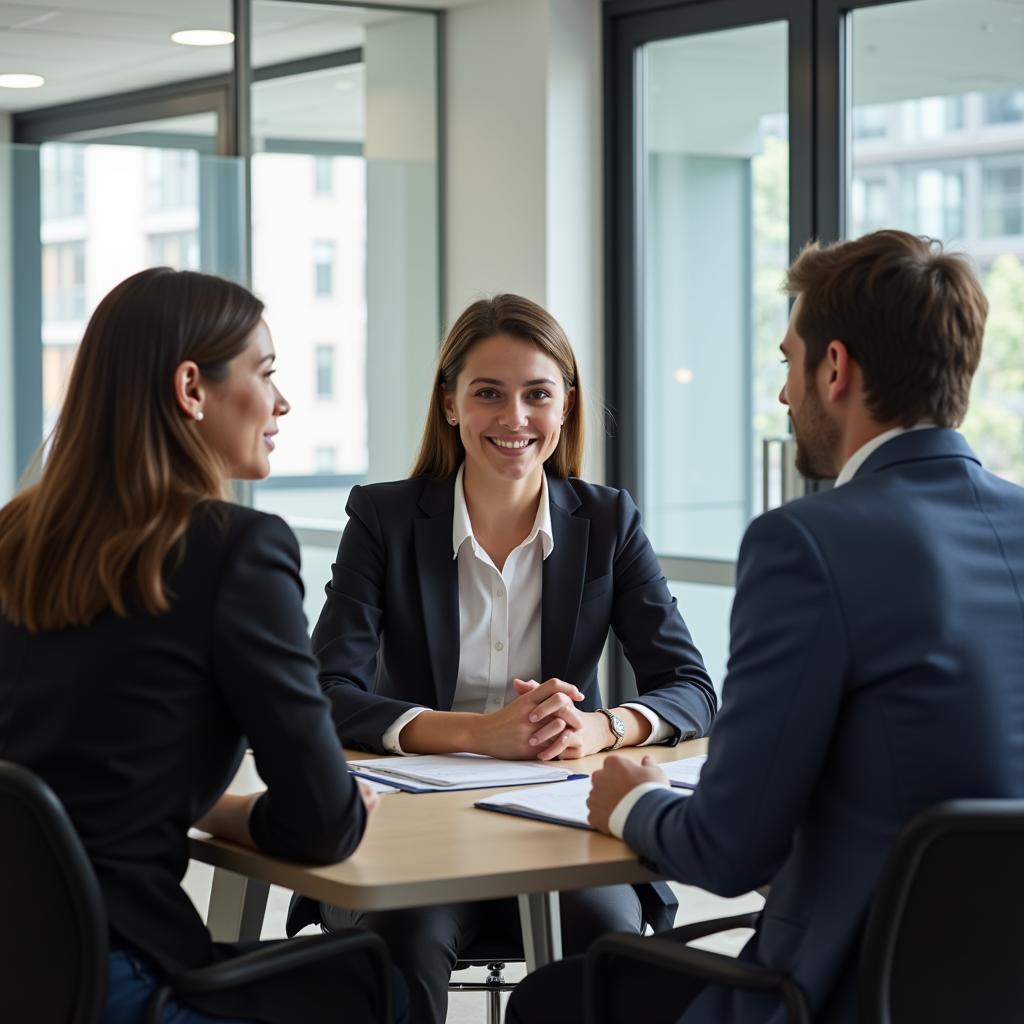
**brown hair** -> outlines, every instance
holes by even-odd
[[[560,371],[566,389],[575,388],[575,401],[568,413],[557,446],[545,463],[555,475],[563,478],[580,475],[584,450],[583,394],[575,355],[564,331],[551,314],[532,301],[514,294],[501,294],[472,303],[458,318],[447,334],[440,352],[420,448],[411,476],[446,477],[456,472],[466,454],[458,431],[447,424],[443,407],[444,392],[453,388],[470,349],[478,342],[497,335],[505,335],[532,342],[553,359]]]
[[[263,303],[240,285],[209,275],[154,267],[118,284],[101,302],[87,324],[41,478],[0,510],[0,609],[11,622],[34,631],[86,625],[107,607],[124,616],[126,591],[130,588],[152,614],[169,607],[162,574],[165,559],[186,528],[195,502],[224,495],[227,471],[177,404],[173,388],[174,373],[181,361],[194,360],[204,377],[217,382],[228,375],[228,363],[244,349],[263,312]]]
[[[881,230],[851,241],[822,246],[815,242],[805,247],[787,273],[786,290],[802,298],[795,328],[806,344],[806,370],[816,369],[832,340],[842,341],[862,369],[869,412],[876,421],[910,426],[924,418],[944,427],[958,426],[967,412],[971,380],[979,362],[988,304],[981,286],[964,255],[944,252],[940,242],[895,230]]]

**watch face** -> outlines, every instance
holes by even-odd
[[[613,731],[620,737],[624,736],[625,732],[625,726],[621,719],[613,715],[611,719]]]

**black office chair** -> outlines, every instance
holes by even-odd
[[[864,929],[859,966],[860,1016],[863,1024],[996,1024],[1019,1019],[1024,1005],[1024,936],[1019,913],[1024,907],[1024,800],[955,800],[939,804],[916,817],[900,835],[884,867]],[[804,994],[789,975],[733,958],[685,946],[686,941],[734,928],[757,926],[758,913],[699,923],[674,932],[673,940],[624,936],[604,936],[586,953],[587,1024],[609,1024],[610,989],[614,976],[609,960],[627,958],[731,988],[778,992],[792,1024],[809,1024],[811,1018]]]
[[[109,939],[106,912],[94,871],[64,808],[49,787],[29,770],[0,760],[0,906],[4,911],[0,930],[0,1021],[10,1024],[97,1024],[105,1001]],[[371,933],[353,930],[324,937],[310,937],[284,942],[207,967],[188,971],[171,979],[155,992],[146,1015],[150,1024],[158,1024],[171,995],[187,1003],[191,998],[251,985],[273,975],[308,969],[337,957],[358,952],[369,959],[378,986],[381,1024],[393,1024],[390,959],[382,941]],[[327,1009],[335,1018],[336,1007]]]

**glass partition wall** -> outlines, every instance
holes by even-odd
[[[302,541],[308,617],[315,621],[353,483],[403,475],[412,461],[440,326],[438,118],[438,16],[432,12],[289,0],[218,0],[214,4],[185,1],[177,12],[135,18],[135,48],[100,40],[89,54],[93,98],[82,100],[82,81],[54,66],[44,88],[27,100],[0,96],[0,109],[13,108],[14,146],[2,146],[1,199],[11,211],[12,278],[15,391],[16,472],[22,473],[50,430],[87,316],[110,287],[135,271],[153,265],[200,269],[243,281],[262,297],[277,350],[280,385],[292,404],[268,480],[238,489],[240,497],[288,518]],[[185,47],[169,37],[191,19],[202,28],[236,29],[235,46]],[[248,68],[235,66],[236,54],[251,54]]]

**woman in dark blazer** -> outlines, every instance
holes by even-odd
[[[352,489],[346,526],[313,641],[337,730],[345,745],[382,753],[473,752],[506,758],[573,758],[624,745],[676,742],[705,734],[717,709],[714,691],[627,492],[578,480],[583,450],[583,395],[575,356],[561,327],[540,306],[515,295],[503,295],[471,305],[454,324],[442,348],[419,459],[409,480]],[[444,1022],[448,973],[487,920],[489,937],[497,931],[519,945],[515,900],[393,912],[357,914],[322,906],[323,921],[329,928],[357,923],[383,933],[410,986],[414,1020]],[[566,951],[580,950],[604,930],[641,930],[641,904],[630,886],[562,894],[562,919]],[[604,711],[596,672],[610,627],[621,641],[636,676],[638,698]],[[292,928],[303,920],[303,905],[293,905]]]
[[[207,275],[157,268],[124,280],[100,303],[85,332],[41,479],[0,510],[0,758],[20,763],[41,776],[61,799],[90,857],[106,904],[111,944],[104,1024],[138,1024],[159,977],[222,959],[236,951],[214,943],[180,884],[188,862],[187,830],[192,824],[287,859],[333,863],[357,847],[376,799],[352,782],[319,685],[303,619],[298,546],[282,520],[222,501],[229,478],[265,477],[278,420],[289,407],[272,382],[274,352],[259,300],[239,286]],[[369,1020],[376,1002],[365,963],[348,961],[332,965],[333,980],[325,989],[305,978],[290,989],[274,984],[204,1003],[216,1019],[193,1007],[175,1007],[178,1024],[252,1015],[265,1022],[323,1019],[323,1003],[344,992],[346,1021]],[[251,796],[223,795],[249,743],[268,790]]]

